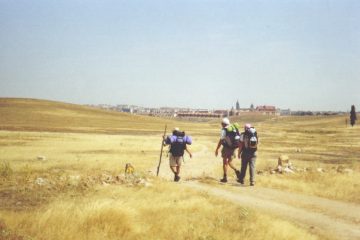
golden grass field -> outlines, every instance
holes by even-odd
[[[165,123],[169,128],[180,127],[193,137],[194,144],[190,147],[194,155],[193,159],[185,159],[189,166],[201,168],[190,175],[191,168],[184,167],[184,179],[205,179],[210,184],[216,184],[221,175],[221,158],[215,158],[214,153],[219,135],[219,121],[196,123],[132,115],[101,110],[77,105],[32,99],[0,99],[0,239],[285,239],[323,239],[332,237],[320,235],[288,221],[251,209],[228,203],[224,200],[173,182],[167,176],[170,172],[165,151],[161,171],[163,178],[155,178],[154,172],[158,163],[161,140]],[[270,118],[232,119],[242,124],[250,120],[259,131],[260,141],[257,169],[265,172],[257,177],[257,185],[352,203],[360,204],[360,127],[345,127],[345,115],[324,117]],[[276,167],[278,156],[286,153],[297,168],[305,168],[309,170],[291,175],[269,174],[267,169]],[[135,168],[135,176],[124,177],[124,167],[129,161]],[[316,168],[323,168],[325,172],[317,173]],[[352,170],[348,172],[338,171],[347,168]]]

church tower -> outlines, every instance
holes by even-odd
[[[236,110],[240,110],[240,105],[238,100],[237,99],[236,106]]]

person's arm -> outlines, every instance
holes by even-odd
[[[192,154],[188,148],[186,147],[185,149],[188,154],[189,154],[190,158],[192,158]]]
[[[170,144],[170,140],[169,136],[165,136],[164,134],[163,139],[163,146],[169,145]]]
[[[241,153],[243,149],[243,142],[241,142],[238,149],[238,156],[239,160],[241,157]]]
[[[215,151],[215,156],[217,157],[218,156],[218,152],[222,144],[222,140],[220,139],[218,143],[217,147]]]
[[[223,129],[222,128],[220,138],[215,151],[215,155],[217,158],[219,150],[222,144],[224,139],[225,139],[226,135],[226,131]]]

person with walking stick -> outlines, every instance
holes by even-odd
[[[180,170],[184,153],[185,151],[189,154],[190,158],[192,158],[192,154],[188,148],[187,149],[187,145],[191,145],[192,144],[192,140],[190,136],[186,136],[184,132],[180,131],[179,128],[174,128],[172,135],[166,137],[166,139],[164,136],[164,145],[168,145],[170,146],[169,155],[169,163],[171,171],[174,173],[174,181],[177,182],[180,180]]]

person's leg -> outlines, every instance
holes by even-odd
[[[256,156],[252,156],[249,160],[249,165],[250,181],[250,185],[253,186],[255,185],[255,170]]]
[[[228,165],[228,160],[229,159],[225,158],[223,160],[223,171],[224,175],[228,176],[227,175]]]
[[[177,166],[176,158],[170,154],[169,161],[170,168],[171,170],[174,174],[174,181],[178,180],[177,179],[177,175],[178,169],[177,171],[178,164]]]
[[[233,165],[232,160],[233,159],[229,159],[228,162],[228,164],[230,167],[231,168],[235,171],[237,170],[235,166]]]
[[[238,180],[240,179],[240,172],[237,168],[236,170],[236,167],[233,165],[232,160],[228,160],[230,161],[228,163],[230,167],[234,170]]]
[[[228,160],[227,158],[223,158],[223,178],[219,181],[223,182],[227,182],[227,174],[228,164]]]
[[[171,171],[175,174],[177,173],[177,169],[175,168],[178,168],[174,166],[170,166]]]
[[[223,178],[219,181],[223,182],[227,182],[227,177],[228,161],[228,155],[227,148],[225,147],[223,147],[221,151],[221,155],[223,160]]]
[[[241,158],[241,168],[239,182],[242,184],[244,184],[244,179],[246,174],[247,166],[247,161],[246,157],[242,155]]]
[[[169,165],[171,170],[175,175],[176,171],[176,163],[174,158],[171,154],[170,152],[169,159]]]
[[[179,181],[180,179],[179,172],[180,174],[181,161],[181,157],[176,157],[176,171],[174,179],[175,181]]]
[[[175,166],[170,166],[170,168],[174,175],[174,181],[176,181],[177,171]]]

